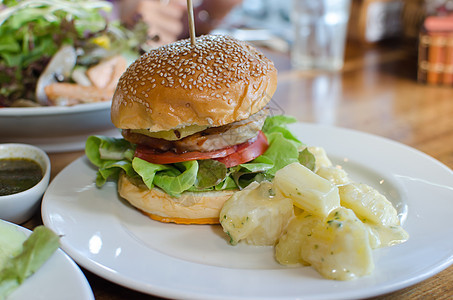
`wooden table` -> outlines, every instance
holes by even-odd
[[[349,44],[346,53],[346,63],[341,73],[326,73],[306,72],[291,70],[287,54],[265,53],[273,59],[279,71],[279,85],[271,103],[278,111],[295,116],[299,121],[327,124],[355,129],[385,137],[405,144],[429,154],[449,167],[453,169],[453,88],[428,86],[416,82],[416,55],[414,45],[383,45],[372,47]],[[411,287],[373,299],[453,299],[453,265],[433,277]],[[114,284],[84,270],[94,292],[96,299],[153,299],[154,297],[142,294]],[[50,154],[52,166],[52,178],[69,163],[84,154],[82,152]],[[23,225],[30,228],[42,223],[40,214],[38,212],[35,217]]]

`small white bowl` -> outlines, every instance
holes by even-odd
[[[39,164],[43,172],[43,178],[34,186],[24,191],[9,195],[0,196],[0,219],[19,224],[24,222],[31,218],[40,205],[42,197],[49,183],[51,166],[49,158],[45,152],[39,148],[31,145],[23,144],[0,144],[0,159],[17,158],[27,158],[33,160]]]

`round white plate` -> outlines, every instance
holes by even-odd
[[[25,143],[37,146],[48,152],[60,152],[76,150],[82,150],[87,137],[93,134],[107,135],[110,136],[120,134],[110,121],[110,111],[111,101],[105,102],[91,103],[65,107],[56,107],[6,108],[0,108],[0,143]]]
[[[62,299],[85,300],[94,300],[94,297],[90,285],[79,267],[75,264],[73,260],[59,248],[41,267],[37,272],[30,277],[12,293],[9,295],[8,300],[32,299],[41,300],[58,300]],[[14,226],[28,235],[32,233],[30,230],[12,223],[6,222]],[[1,223],[6,221],[0,220]]]
[[[369,297],[397,290],[421,281],[439,272],[453,263],[453,228],[451,224],[451,212],[453,208],[453,171],[430,157],[410,147],[379,137],[346,129],[299,123],[291,128],[305,144],[324,147],[334,163],[341,164],[354,180],[370,184],[386,195],[396,206],[410,238],[406,243],[388,248],[374,250],[375,269],[372,275],[348,282],[343,282],[323,279],[311,267],[285,268],[275,263],[272,247],[230,246],[220,226],[163,224],[149,219],[117,197],[116,184],[111,181],[99,190],[94,184],[96,169],[83,157],[74,162],[62,171],[53,181],[44,196],[42,210],[44,223],[62,236],[62,248],[76,261],[85,268],[115,283],[146,293],[169,298],[220,299],[345,299]]]

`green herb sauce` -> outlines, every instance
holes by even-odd
[[[0,196],[8,195],[18,193],[26,190],[32,187],[38,183],[43,177],[43,171],[38,163],[30,159],[16,158],[10,159],[0,159]]]

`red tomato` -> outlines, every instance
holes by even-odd
[[[135,154],[134,156],[155,164],[170,164],[184,161],[200,159],[206,159],[219,157],[223,157],[232,153],[234,153],[236,146],[232,146],[227,148],[206,152],[193,151],[181,153],[175,153],[171,151],[163,152],[159,152],[151,148],[142,145],[138,145],[135,150]]]
[[[228,167],[230,167],[250,161],[264,153],[268,146],[267,140],[263,133],[260,131],[256,140],[252,142],[247,142],[237,145],[213,151],[205,152],[192,151],[178,154],[170,151],[164,152],[159,152],[146,146],[138,145],[135,152],[135,156],[151,163],[162,164],[167,164],[193,160],[215,159],[223,163]]]
[[[267,140],[264,134],[260,131],[256,140],[250,143],[245,143],[238,145],[235,152],[227,156],[219,158],[213,158],[216,160],[225,164],[227,168],[239,165],[240,164],[248,162],[258,157],[264,153],[267,149],[269,145]]]

